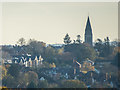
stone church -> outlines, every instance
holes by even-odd
[[[90,21],[89,16],[88,17],[85,30],[85,43],[87,43],[92,46],[93,44],[93,37],[91,25]]]

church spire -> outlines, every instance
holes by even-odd
[[[89,16],[88,17],[85,30],[85,43],[87,43],[91,45],[92,45],[92,30],[90,21]]]
[[[85,31],[86,33],[84,34],[90,34],[91,33],[92,35],[92,30],[90,20],[88,15],[88,17],[86,27]]]

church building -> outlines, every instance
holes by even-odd
[[[86,43],[92,46],[93,44],[93,37],[91,25],[90,21],[89,16],[88,17],[85,30],[85,43]]]

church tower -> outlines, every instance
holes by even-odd
[[[89,15],[88,17],[85,30],[85,43],[87,43],[92,46],[93,40],[92,30],[90,22]]]

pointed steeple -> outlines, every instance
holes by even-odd
[[[92,30],[90,21],[89,16],[88,17],[85,30],[85,43],[87,43],[91,45],[92,47]]]
[[[92,30],[90,20],[88,15],[88,17],[86,25],[85,34],[87,35],[88,34],[92,34]]]

